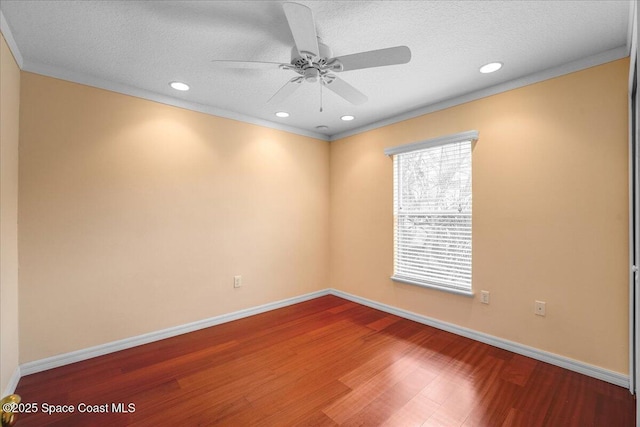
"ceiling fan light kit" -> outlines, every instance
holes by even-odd
[[[333,73],[369,68],[408,63],[411,58],[411,50],[405,46],[399,46],[335,57],[330,47],[322,42],[317,35],[315,23],[311,9],[298,3],[286,2],[282,6],[295,43],[291,50],[291,60],[289,64],[272,62],[224,60],[213,60],[214,65],[229,68],[256,68],[269,69],[278,68],[288,71],[292,71],[298,74],[283,85],[266,103],[279,104],[287,99],[304,83],[320,83],[321,90],[325,87],[352,104],[359,105],[367,102],[368,97],[350,84],[343,80]]]

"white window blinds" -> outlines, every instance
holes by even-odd
[[[394,154],[394,199],[395,245],[394,280],[433,287],[458,293],[471,294],[472,175],[471,170],[471,144],[477,137],[477,132],[473,131],[385,150],[386,154]]]

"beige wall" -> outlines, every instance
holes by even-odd
[[[22,73],[20,132],[20,363],[27,362],[330,287],[622,373],[627,370],[627,60],[620,60],[350,137],[331,143],[211,116],[28,73]],[[483,306],[475,299],[392,282],[392,161],[383,154],[383,148],[472,129],[481,133],[474,150],[473,287],[491,291],[491,305]],[[547,317],[533,316],[533,299],[547,301]],[[243,274],[245,287],[233,289],[232,275]]]
[[[18,366],[18,190],[18,162],[20,83],[20,71],[2,35],[0,41],[0,395],[2,395]]]
[[[628,60],[624,59],[422,116],[331,143],[331,215],[330,282],[333,287],[350,293],[622,373],[628,373],[628,284],[627,86]],[[383,154],[383,148],[474,129],[481,135],[473,151],[473,289],[491,291],[491,305],[480,305],[478,297],[470,298],[390,281],[393,265],[392,160]],[[547,315],[543,318],[532,314],[535,299],[547,301]]]
[[[20,359],[23,363],[327,288],[328,255],[329,147],[328,142],[185,110],[68,82],[23,72],[20,127]],[[243,275],[244,287],[233,289],[233,275]]]

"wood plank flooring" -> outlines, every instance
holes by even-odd
[[[626,389],[331,296],[326,296],[303,303],[191,333],[24,377],[16,388],[24,402],[39,403],[38,413],[20,415],[17,427],[40,426],[295,426],[551,426],[634,426],[634,399]],[[44,405],[72,405],[76,412],[47,415],[43,413]],[[108,412],[98,413],[79,412],[83,404],[97,410],[107,407]],[[135,409],[126,413],[114,411],[121,402],[121,409]]]

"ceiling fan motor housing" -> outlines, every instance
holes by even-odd
[[[301,54],[295,46],[291,49],[291,64],[300,75],[304,76],[305,81],[310,82],[315,82],[329,71],[341,71],[342,66],[338,61],[333,59],[333,54],[331,48],[318,40],[318,47],[319,55],[315,57],[306,56]]]

